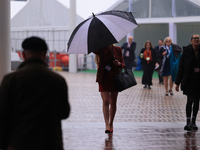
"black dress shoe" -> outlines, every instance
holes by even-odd
[[[173,90],[169,90],[170,95],[173,96],[174,95],[172,91]]]
[[[150,85],[149,84],[148,89],[151,89]]]
[[[147,85],[146,85],[142,88],[147,88]]]
[[[197,123],[191,123],[190,127],[192,128],[190,129],[197,130],[198,130],[198,128],[196,124]]]

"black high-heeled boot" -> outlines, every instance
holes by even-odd
[[[198,130],[198,128],[196,124],[196,117],[192,117],[191,128],[191,129],[196,130]]]
[[[184,130],[191,131],[191,125],[190,127],[191,118],[187,118],[187,122],[185,128],[184,126]]]

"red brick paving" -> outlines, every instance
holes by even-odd
[[[170,96],[166,97],[165,94],[164,86],[158,84],[158,79],[153,79],[153,85],[151,90],[147,89],[143,89],[143,85],[141,83],[141,78],[137,78],[138,85],[135,86],[120,93],[118,97],[117,110],[116,116],[114,122],[114,132],[111,136],[104,133],[104,123],[102,111],[102,101],[98,89],[98,84],[95,82],[96,74],[79,73],[75,74],[64,72],[57,72],[60,74],[66,79],[69,89],[69,98],[72,110],[69,118],[63,121],[63,133],[65,150],[200,150],[200,135],[199,131],[195,132],[187,132],[183,130],[185,123],[185,109],[186,97],[180,92],[178,93],[174,91],[174,96]],[[200,120],[198,117],[197,122],[197,126]]]

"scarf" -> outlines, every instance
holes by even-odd
[[[152,59],[151,50],[147,51],[146,49],[143,54],[143,58],[147,61],[147,63],[148,65],[151,60],[152,62]],[[146,60],[149,56],[150,59],[148,60]]]
[[[162,75],[163,69],[165,65],[166,58],[169,58],[170,60],[170,68],[172,80],[172,82],[175,82],[176,77],[178,70],[179,63],[180,61],[181,53],[177,53],[177,57],[175,56],[173,51],[174,51],[172,47],[172,44],[170,47],[164,46],[164,48],[167,52],[168,53],[164,56],[160,72]]]

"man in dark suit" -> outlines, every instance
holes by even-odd
[[[160,66],[161,66],[162,61],[162,57],[160,57],[159,52],[161,49],[163,45],[163,40],[161,39],[159,39],[158,44],[159,45],[154,47],[156,48],[154,48],[156,52],[157,56],[157,60],[159,61],[157,61]],[[161,74],[159,73],[159,69],[157,70],[159,79],[159,84],[163,84],[163,78]]]
[[[135,54],[136,44],[133,40],[133,37],[131,36],[128,37],[128,42],[125,43],[120,47],[125,50],[124,51],[123,55],[125,63],[125,67],[128,69],[131,69],[132,70],[133,65],[135,58]]]
[[[36,37],[31,37],[24,40],[22,44],[22,48],[24,49],[23,53],[25,60],[19,67],[17,71],[11,73],[5,76],[1,84],[0,89],[0,149],[7,150],[63,150],[63,145],[61,124],[61,120],[67,118],[70,112],[70,106],[68,102],[68,90],[67,85],[64,78],[48,69],[45,63],[45,59],[46,53],[48,48],[46,43],[43,39]]]

